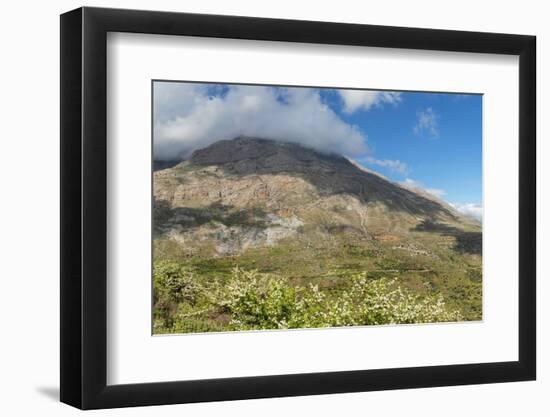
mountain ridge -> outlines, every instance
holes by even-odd
[[[310,239],[332,239],[331,233],[336,230],[346,234],[355,234],[368,241],[387,234],[397,241],[406,240],[418,224],[443,224],[459,229],[475,228],[475,222],[467,219],[442,202],[401,186],[367,170],[361,169],[343,156],[322,153],[296,144],[256,138],[240,137],[232,140],[220,141],[194,152],[189,159],[169,168],[155,172],[154,194],[157,232],[191,245],[198,241],[210,241],[214,243],[213,256],[241,253],[252,247],[275,245],[286,238],[308,235]],[[198,217],[206,217],[204,222],[198,221]]]
[[[389,206],[396,208],[403,208],[417,214],[434,214],[443,213],[448,216],[459,218],[463,216],[447,203],[430,194],[391,181],[378,173],[360,166],[344,156],[320,152],[294,143],[247,137],[240,137],[230,140],[222,140],[193,152],[190,158],[182,162],[200,167],[217,166],[229,175],[238,176],[269,174],[287,174],[300,176],[328,194],[347,193],[359,196],[367,203],[372,200],[383,200]],[[165,162],[170,167],[177,165],[173,162]],[[327,177],[332,176],[332,180]]]

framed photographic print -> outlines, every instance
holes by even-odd
[[[61,401],[85,409],[533,380],[536,374],[535,259],[535,37],[528,36],[242,17],[92,8],[81,8],[61,15]]]

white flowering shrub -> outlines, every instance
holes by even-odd
[[[396,284],[396,280],[384,278],[369,281],[365,273],[352,276],[352,285],[342,296],[330,313],[335,321],[342,317],[348,318],[348,322],[341,325],[401,324],[453,321],[461,321],[462,317],[458,311],[448,311],[442,297],[430,295],[421,297],[405,290]]]
[[[256,328],[265,329],[288,328],[289,322],[295,314],[297,293],[295,288],[287,285],[282,278],[272,278],[265,274],[260,274],[255,271],[245,271],[236,267],[233,271],[231,280],[219,294],[218,299],[219,304],[227,309],[230,313],[232,318],[231,323],[236,329],[243,329]]]
[[[155,333],[162,333],[174,329],[178,321],[177,313],[181,306],[193,306],[200,291],[196,278],[192,271],[187,267],[178,263],[167,261],[155,261],[153,271],[153,329]]]
[[[381,278],[377,279],[368,278],[366,273],[356,274],[343,278],[342,284],[334,289],[321,289],[316,285],[301,287],[291,285],[287,279],[240,268],[234,268],[229,280],[200,280],[189,267],[171,261],[159,261],[154,263],[154,333],[174,333],[264,329],[308,328],[343,326],[462,321],[460,312],[449,310],[440,296],[436,295],[419,296],[399,286],[396,279]]]
[[[219,294],[219,302],[230,314],[232,327],[239,330],[254,329],[271,329],[385,324],[417,323],[451,321],[460,321],[462,316],[456,311],[449,311],[441,297],[433,296],[420,297],[402,289],[395,281],[383,278],[374,280],[368,279],[365,273],[354,275],[350,278],[351,284],[337,295],[329,296],[314,285],[307,287],[291,287],[285,279],[271,277],[265,274],[260,274],[255,271],[246,271],[236,268],[233,272],[232,277],[225,290]]]
[[[193,300],[198,290],[198,284],[194,274],[189,268],[178,263],[167,261],[159,261],[154,263],[154,272],[153,276],[154,281],[155,295],[158,300],[164,296],[166,296],[177,302],[184,300]]]

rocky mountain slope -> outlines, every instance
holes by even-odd
[[[312,243],[333,240],[335,236],[348,236],[365,241],[404,243],[416,228],[426,228],[430,225],[445,225],[450,229],[464,230],[477,229],[475,222],[464,217],[442,202],[391,182],[381,176],[363,169],[341,156],[323,154],[294,144],[249,138],[239,138],[229,141],[221,141],[195,152],[190,159],[170,168],[154,172],[155,224],[157,234],[179,242],[182,251],[195,252],[199,247],[213,256],[241,253],[249,248],[274,245],[281,240],[292,237]]]

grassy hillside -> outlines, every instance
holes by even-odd
[[[240,327],[235,324],[237,319],[223,304],[224,297],[218,295],[231,283],[245,283],[247,274],[275,280],[286,287],[298,289],[297,299],[311,292],[311,288],[315,288],[325,296],[326,305],[321,302],[320,309],[324,311],[344,293],[352,288],[358,276],[373,284],[384,283],[378,290],[389,292],[398,288],[418,298],[418,303],[442,299],[444,303],[441,315],[432,317],[434,321],[446,321],[450,319],[481,320],[481,266],[479,256],[456,252],[450,237],[448,248],[440,248],[440,239],[423,236],[421,247],[437,249],[438,256],[416,249],[413,253],[403,244],[403,249],[390,243],[371,242],[366,243],[343,236],[335,236],[331,244],[305,247],[299,239],[288,239],[275,246],[250,249],[240,255],[214,257],[183,254],[174,240],[159,238],[154,241],[155,261],[155,298],[154,315],[155,331],[159,333],[232,330]],[[201,295],[194,299],[180,298],[161,277],[168,266],[180,272],[176,274],[189,279]],[[401,321],[396,317],[386,322],[373,323],[366,321],[361,324],[381,324]],[[240,271],[235,282],[235,270]]]

